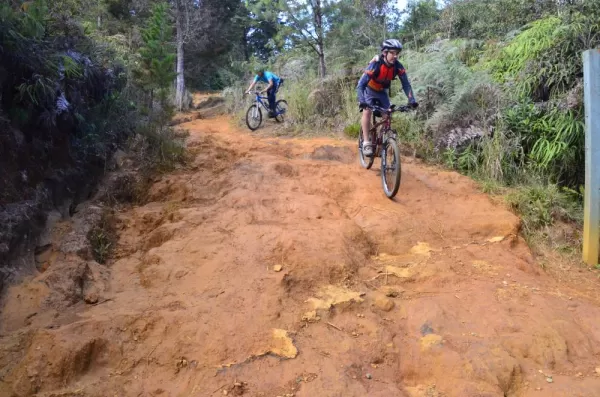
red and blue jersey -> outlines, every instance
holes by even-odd
[[[406,71],[402,64],[398,61],[391,65],[388,65],[381,60],[377,60],[370,63],[360,79],[357,86],[357,90],[359,103],[364,103],[364,91],[368,88],[376,92],[383,92],[389,88],[392,82],[396,77],[400,79],[403,90],[411,103],[415,102],[415,101],[411,86],[407,76]]]

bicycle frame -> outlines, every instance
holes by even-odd
[[[373,126],[370,131],[378,141],[382,137],[380,136],[381,134],[376,135],[377,132],[386,131],[390,129],[391,129],[391,114],[384,114],[384,115],[381,121],[377,122],[375,122],[375,115],[373,115]],[[384,127],[378,130],[379,126],[383,126]],[[382,142],[378,142],[376,143],[380,143]]]
[[[254,102],[260,104],[266,110],[268,110],[268,106],[266,104],[265,106],[265,101],[268,101],[268,97],[264,96],[261,96],[259,92],[255,92],[255,98]]]
[[[407,106],[402,106],[397,108],[393,105],[389,110],[376,106],[370,107],[373,113],[373,125],[369,131],[373,138],[376,146],[383,144],[383,131],[393,131],[391,127],[392,113],[400,111],[401,112],[406,112],[411,108]],[[376,120],[375,112],[379,112],[382,116],[382,120],[378,122],[374,121]],[[382,126],[384,128],[378,128]]]

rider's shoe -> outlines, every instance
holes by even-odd
[[[368,156],[372,156],[373,154],[373,148],[371,143],[365,141],[363,144],[363,155]]]
[[[276,116],[275,117],[275,112],[271,111],[268,112],[268,117],[271,118],[275,118]]]

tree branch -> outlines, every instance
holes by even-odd
[[[311,39],[317,42],[318,38],[312,35],[309,31],[304,28],[301,27],[302,23],[298,20],[290,9],[286,9],[286,12],[288,15],[296,25],[295,26],[296,29],[302,32],[306,38],[306,34],[304,34],[303,30],[306,30],[309,35]],[[313,12],[314,14],[314,10],[313,8]]]

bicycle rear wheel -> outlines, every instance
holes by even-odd
[[[359,133],[358,140],[358,150],[359,160],[362,167],[366,169],[370,169],[372,167],[374,160],[374,156],[365,156],[363,153],[363,131],[361,126]]]
[[[384,143],[382,152],[381,171],[383,190],[387,197],[391,199],[396,195],[400,187],[401,175],[401,168],[399,148],[395,139],[390,136]]]
[[[287,111],[288,107],[287,101],[285,100],[278,100],[276,103],[276,115],[275,120],[278,122],[283,122],[284,120],[284,116]]]
[[[262,113],[260,109],[257,104],[252,104],[249,108],[246,114],[246,123],[249,129],[254,131],[260,127],[262,120]]]

